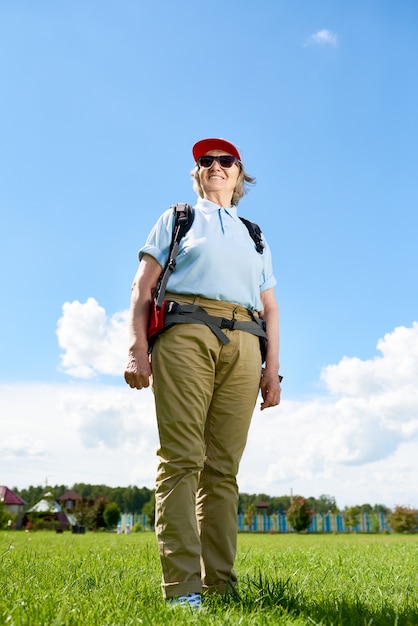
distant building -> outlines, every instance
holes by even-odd
[[[38,527],[42,527],[47,528],[53,526],[61,530],[70,527],[70,522],[68,517],[58,502],[54,500],[54,496],[51,492],[47,492],[42,499],[29,509],[24,517],[28,517],[28,521],[30,521],[30,513],[36,513],[43,522],[43,525],[38,523]]]
[[[268,513],[269,505],[267,502],[261,501],[255,505],[256,507],[257,514],[266,514]]]
[[[74,490],[70,489],[56,499],[61,505],[64,510],[69,513],[74,513],[74,511],[78,502],[82,502],[83,498]]]
[[[23,512],[24,507],[27,503],[6,486],[0,486],[0,500],[4,505],[5,510],[12,516],[16,516],[15,528],[20,529],[22,524]]]

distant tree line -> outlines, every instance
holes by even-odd
[[[276,497],[272,497],[262,493],[253,495],[245,494],[239,494],[239,512],[245,514],[248,509],[251,505],[256,509],[258,504],[263,503],[269,505],[264,511],[268,516],[279,512],[285,512],[289,510],[294,499],[301,496],[292,496],[288,495]],[[326,494],[318,498],[310,497],[304,499],[307,503],[308,507],[311,511],[319,514],[336,513],[340,512],[334,497]],[[382,513],[387,514],[390,510],[387,506],[380,504],[371,505],[366,503],[355,507],[358,514],[369,513]]]
[[[115,502],[122,513],[149,513],[149,507],[154,503],[155,491],[146,487],[139,487],[132,485],[125,487],[109,487],[103,484],[95,485],[84,483],[75,483],[71,488],[81,496],[85,502],[101,499],[107,502]],[[263,503],[263,512],[269,516],[278,512],[286,512],[290,507],[294,498],[289,495],[277,496],[270,496],[264,493],[256,494],[241,493],[239,496],[238,511],[245,514],[251,504],[255,511],[258,504]],[[46,491],[51,491],[56,499],[70,489],[67,485],[43,486],[39,485],[21,489],[14,487],[13,491],[27,502],[29,508],[38,502],[44,495]],[[317,498],[311,497],[305,498],[310,510],[319,514],[338,513],[339,509],[333,496],[325,494]],[[362,504],[352,508],[359,514],[366,513],[389,513],[389,508],[382,504]]]
[[[415,532],[418,527],[418,512],[408,507],[398,506],[392,511],[383,504],[365,504],[347,507],[341,513],[333,496],[323,494],[318,498],[286,495],[273,497],[263,493],[257,494],[239,493],[238,512],[245,516],[246,524],[251,525],[253,516],[261,512],[266,515],[273,515],[277,513],[285,513],[295,531],[302,531],[307,528],[314,513],[322,515],[342,513],[346,527],[355,527],[360,515],[367,514],[375,515],[381,513],[387,516],[388,522],[394,532]],[[134,485],[126,487],[109,487],[103,484],[97,485],[82,483],[76,483],[71,487],[83,500],[77,503],[75,512],[79,523],[93,530],[104,527],[114,527],[121,513],[137,513],[147,515],[152,527],[154,521],[155,499],[155,490],[144,487],[140,488]],[[51,492],[56,500],[70,489],[67,485],[44,486],[38,485],[23,489],[13,488],[14,492],[26,501],[29,509],[45,496],[45,492]],[[5,525],[6,513],[0,502],[0,527]]]
[[[71,488],[66,485],[44,486],[31,486],[25,489],[12,488],[13,491],[27,502],[29,508],[33,506],[44,497],[45,492],[51,492],[56,500],[67,491],[71,489],[81,496],[85,502],[94,502],[98,500],[116,503],[122,513],[141,513],[144,507],[154,496],[154,491],[145,487],[140,488],[136,486],[120,487],[113,488],[102,484],[98,485],[94,485],[83,483],[75,483]]]

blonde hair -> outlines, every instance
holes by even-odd
[[[248,186],[256,184],[256,179],[248,175],[245,170],[243,165],[240,161],[236,161],[240,170],[235,188],[231,199],[232,205],[237,206],[241,198],[248,193]],[[202,198],[204,198],[204,194],[200,179],[200,168],[197,162],[190,174],[193,181],[193,190]]]

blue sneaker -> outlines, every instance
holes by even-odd
[[[201,605],[201,594],[197,593],[192,593],[187,595],[183,595],[178,597],[171,598],[167,600],[168,604],[176,606],[187,606],[193,609],[199,609]]]

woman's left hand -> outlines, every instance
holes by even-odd
[[[271,407],[279,405],[281,393],[281,389],[279,377],[277,373],[271,374],[266,370],[263,371],[260,383],[260,389],[263,400],[261,404],[261,410]]]

